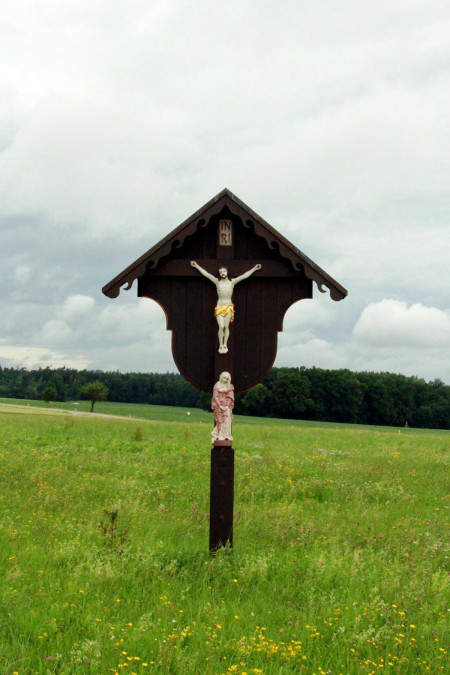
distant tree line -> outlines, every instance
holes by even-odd
[[[300,367],[296,368],[273,368],[264,381],[245,394],[236,397],[235,412],[239,414],[297,419],[379,425],[450,429],[450,387],[439,380],[427,383],[423,379],[388,373],[355,373],[345,369],[333,370]],[[77,370],[65,368],[28,370],[23,368],[4,368],[0,367],[0,397],[55,401],[77,400],[82,397],[82,391],[88,384],[99,381],[108,389],[108,401],[140,403],[203,408],[209,410],[211,396],[196,390],[179,375],[170,373],[160,374],[129,373]]]
[[[99,381],[108,389],[108,400],[116,402],[158,404],[165,405],[195,407],[200,393],[190,385],[178,374],[155,374],[108,372],[96,370],[78,370],[66,368],[40,368],[35,370],[4,368],[0,366],[0,397],[42,400],[45,390],[53,389],[57,394],[49,400],[62,401],[78,400],[82,397],[82,390],[86,385]]]

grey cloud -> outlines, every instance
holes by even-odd
[[[385,299],[447,312],[449,168],[450,144],[447,115],[450,104],[446,29],[450,18],[448,2],[413,0],[350,3],[282,1],[262,4],[258,1],[195,3],[134,0],[90,3],[68,2],[55,14],[53,3],[46,0],[26,9],[11,0],[5,0],[3,12],[1,75],[6,83],[0,110],[5,135],[0,136],[0,266],[2,274],[0,363],[15,352],[16,363],[49,359],[130,370],[174,369],[163,313],[156,305],[142,306],[134,288],[113,301],[101,295],[101,287],[226,185],[349,290],[348,298],[337,304],[315,290],[314,301],[295,304],[287,313],[277,364],[386,369],[449,379],[447,347],[417,341],[398,349],[399,335],[409,327],[410,312],[397,312],[398,333],[386,332],[382,349],[369,342],[371,312]]]

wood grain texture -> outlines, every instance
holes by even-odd
[[[244,227],[241,219],[227,208],[212,217],[206,225],[190,236],[155,268],[147,269],[139,279],[138,294],[156,300],[164,309],[168,318],[167,326],[172,332],[172,351],[175,362],[181,374],[196,388],[210,393],[220,373],[225,370],[231,373],[236,393],[241,393],[256,385],[267,375],[275,360],[277,348],[277,332],[281,330],[285,312],[297,300],[312,297],[312,281],[301,271],[295,271],[289,261],[282,257],[249,227]],[[235,320],[230,326],[229,351],[224,355],[218,353],[217,323],[214,315],[217,293],[214,284],[199,274],[189,263],[194,260],[216,277],[221,266],[226,266],[232,277],[238,276],[260,262],[262,269],[249,278],[237,284],[234,290]],[[233,219],[234,257],[216,259],[218,223],[221,218]]]

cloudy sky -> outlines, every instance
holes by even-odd
[[[232,191],[349,290],[348,298],[338,303],[316,291],[313,299],[297,303],[287,312],[276,364],[397,372],[450,383],[449,221],[450,151],[450,8],[448,0],[339,0],[126,0],[2,0],[0,11],[0,365],[32,368],[44,365],[159,372],[174,370],[163,312],[154,302],[136,297],[136,287],[112,301],[102,295],[100,288],[224,187]]]

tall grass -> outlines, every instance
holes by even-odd
[[[235,427],[236,471],[234,549],[208,554],[210,415],[196,410],[177,421],[133,421],[47,413],[9,412],[0,407],[0,566],[3,577],[0,602],[0,668],[2,673],[93,673],[265,673],[345,674],[382,672],[407,673],[443,672],[447,671],[448,609],[448,552],[446,548],[448,432],[441,433],[338,427],[238,421]],[[179,408],[166,413],[179,417]]]

